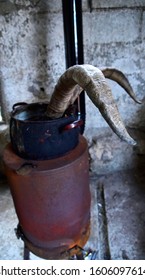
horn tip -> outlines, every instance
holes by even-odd
[[[135,101],[139,104],[142,104],[142,101],[141,100],[137,100]]]
[[[137,142],[132,138],[131,138],[127,140],[128,144],[129,144],[135,147],[136,145],[137,147]]]

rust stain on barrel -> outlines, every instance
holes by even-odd
[[[35,167],[31,169],[30,173],[23,176],[17,173],[16,171],[20,166],[24,164],[25,160],[15,155],[10,145],[7,146],[4,152],[4,158],[5,168],[18,218],[24,234],[26,238],[31,243],[40,249],[34,252],[39,255],[39,251],[54,251],[60,254],[66,249],[72,248],[75,244],[84,246],[89,236],[90,210],[90,205],[91,199],[89,185],[89,173],[88,152],[87,143],[84,137],[80,135],[80,141],[76,148],[64,156],[56,159],[40,161],[32,161],[27,160],[28,163],[33,163]]]

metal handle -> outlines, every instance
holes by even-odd
[[[33,169],[37,167],[37,165],[35,165],[32,163],[27,163],[27,162],[23,164],[16,170],[16,172],[19,176],[20,175],[24,176],[29,174],[32,170]]]
[[[79,127],[82,125],[83,125],[83,120],[79,119],[81,120],[77,120],[72,123],[68,124],[63,127],[62,131],[66,131],[74,128]]]
[[[29,104],[25,102],[17,102],[19,103],[15,103],[12,107],[13,112],[16,108],[17,107],[27,105]]]

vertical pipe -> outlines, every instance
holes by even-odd
[[[77,44],[78,60],[78,64],[83,64],[84,62],[83,44],[83,31],[82,14],[82,1],[78,0],[75,0],[76,14],[76,25],[77,29],[76,27],[77,35]]]
[[[78,60],[78,64],[84,64],[84,60],[83,43],[83,29],[82,12],[82,0],[75,0],[76,16],[76,21],[77,39],[77,48]],[[79,104],[81,116],[81,119],[83,119],[84,124],[81,128],[81,134],[83,134],[85,126],[85,118],[86,114],[85,101],[85,94],[86,93],[82,92],[79,98]]]
[[[64,31],[65,46],[66,64],[66,68],[68,68],[76,64],[76,60],[75,45],[74,27],[74,19],[73,12],[74,14],[73,5],[73,0],[62,0],[63,15]]]
[[[66,62],[66,68],[68,68],[78,63],[78,64],[82,64],[84,63],[83,52],[83,41],[82,20],[82,1],[80,0],[62,0],[63,15],[64,31],[65,46]],[[86,114],[85,109],[85,96],[83,91],[76,102],[77,103],[78,117],[80,113],[85,125],[85,114]],[[76,12],[76,19],[74,19],[74,4],[75,2]],[[81,134],[83,134],[84,130],[84,125],[82,126],[81,127]],[[77,54],[76,56],[75,46],[76,40],[77,42]],[[76,25],[76,34],[77,38],[75,38],[75,23]]]

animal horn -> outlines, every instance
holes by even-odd
[[[141,104],[142,102],[136,98],[136,97],[131,85],[130,84],[127,78],[120,70],[113,68],[103,68],[105,69],[101,69],[101,70],[105,77],[106,78],[116,81],[130,96],[136,103]]]
[[[57,118],[61,117],[70,104],[72,104],[72,100],[74,103],[74,89],[75,91],[75,100],[83,89],[85,90],[89,97],[97,108],[98,108],[100,112],[106,121],[115,133],[123,140],[130,144],[135,145],[136,143],[130,136],[127,131],[121,119],[114,99],[113,98],[111,90],[101,70],[91,65],[86,64],[82,65],[76,65],[71,67],[67,69],[64,73],[59,79],[56,85],[49,104],[48,105],[46,113],[48,117],[53,118]]]

